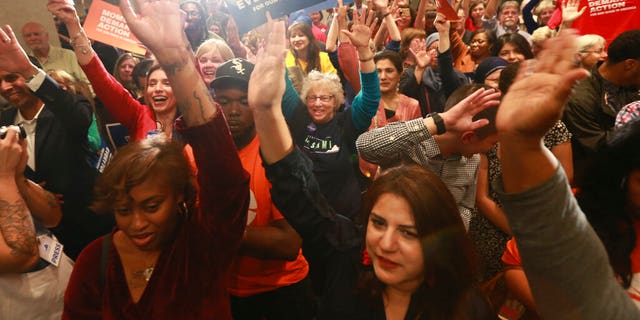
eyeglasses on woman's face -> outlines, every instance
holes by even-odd
[[[311,103],[314,102],[319,99],[322,102],[329,102],[335,97],[332,95],[309,95],[311,96],[307,96],[306,99],[307,103]]]

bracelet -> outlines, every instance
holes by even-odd
[[[436,134],[439,135],[443,134],[447,131],[446,130],[445,124],[441,116],[436,112],[433,112],[428,115],[433,119],[436,126],[437,130]]]
[[[84,33],[84,32],[80,31],[74,36],[69,40],[70,45],[75,49],[76,48],[81,48],[81,53],[86,55],[89,51],[89,47],[91,46],[91,42],[88,38]],[[79,38],[83,38],[87,39],[88,44],[78,44],[77,41],[81,39]]]
[[[372,55],[368,58],[363,59],[359,58],[360,63],[361,62],[366,62],[370,61],[374,59],[374,55]]]
[[[382,19],[386,18],[388,16],[393,12],[390,11],[382,15]]]

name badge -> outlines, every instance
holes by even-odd
[[[41,258],[48,262],[57,267],[58,266],[63,253],[63,245],[54,238],[48,235],[38,235],[39,245],[39,254]]]

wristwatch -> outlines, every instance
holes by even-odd
[[[436,126],[437,130],[436,134],[439,135],[443,134],[447,131],[446,130],[445,124],[441,116],[437,112],[433,112],[427,115],[433,119]]]

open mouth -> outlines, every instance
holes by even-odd
[[[135,235],[131,236],[131,239],[134,244],[139,247],[145,247],[152,241],[154,233],[142,233],[144,234]]]
[[[165,96],[156,96],[151,99],[156,103],[163,103],[167,101],[169,99]]]

